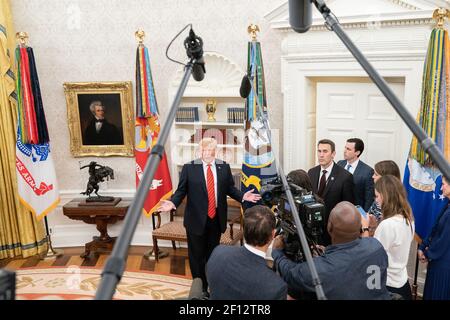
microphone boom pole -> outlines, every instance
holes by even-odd
[[[193,67],[197,60],[195,57],[192,57],[186,66],[184,75],[173,102],[167,118],[163,126],[156,145],[152,149],[144,171],[143,177],[137,189],[135,198],[127,212],[122,230],[113,249],[112,253],[106,264],[102,274],[102,278],[95,297],[96,300],[111,300],[115,292],[116,287],[120,280],[125,269],[125,265],[129,247],[142,212],[142,209],[155,173],[164,154],[164,146],[170,133],[171,125],[174,121],[177,109],[192,73]]]

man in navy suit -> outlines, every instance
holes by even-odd
[[[287,298],[287,285],[275,272],[268,267],[266,260],[266,254],[275,234],[276,220],[273,212],[265,206],[258,205],[246,210],[244,217],[244,236],[245,242],[244,246],[226,246],[220,245],[215,248],[207,264],[206,271],[208,282],[210,287],[211,299],[226,300],[281,300]]]
[[[364,144],[362,140],[358,138],[352,138],[347,140],[344,151],[344,160],[339,161],[338,164],[352,174],[355,186],[355,204],[361,206],[367,213],[374,200],[374,185],[373,178],[374,170],[369,166],[359,159],[364,150]]]
[[[178,187],[170,200],[163,200],[158,211],[174,211],[187,195],[187,203],[184,214],[184,225],[187,235],[189,261],[192,277],[202,279],[204,292],[207,292],[208,285],[206,280],[205,269],[206,264],[213,250],[220,242],[221,233],[225,232],[227,225],[227,195],[240,203],[244,201],[257,202],[262,197],[251,190],[244,194],[234,186],[234,181],[229,164],[215,158],[217,143],[215,139],[205,138],[200,141],[199,146],[201,157],[184,165],[181,172]]]
[[[322,244],[326,246],[331,244],[331,239],[327,229],[328,218],[331,211],[338,202],[347,201],[354,203],[354,188],[353,175],[334,163],[334,158],[336,153],[335,149],[335,145],[333,141],[327,139],[323,139],[318,142],[317,153],[319,165],[309,170],[308,174],[311,180],[313,188],[313,192],[324,200],[326,210],[324,219],[322,240]]]

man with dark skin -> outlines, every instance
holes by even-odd
[[[327,228],[330,235],[332,244],[324,248],[319,248],[324,251],[322,255],[313,258],[325,295],[329,299],[343,299],[347,300],[362,299],[391,299],[386,287],[388,258],[383,246],[375,238],[361,237],[362,231],[367,234],[367,228],[361,229],[362,225],[360,213],[352,203],[344,201],[337,204],[331,212],[328,221]],[[278,236],[274,239],[272,254],[275,266],[291,291],[308,293],[315,292],[315,288],[307,262],[296,263],[289,260],[281,250],[284,246],[283,236]]]
[[[329,221],[327,229],[331,237],[332,243],[333,245],[350,242],[359,238],[361,233],[361,220],[360,215],[354,205],[349,202],[344,201],[338,204],[332,212],[329,218]]]

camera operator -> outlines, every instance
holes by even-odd
[[[231,300],[283,300],[287,298],[287,285],[279,276],[268,267],[265,258],[267,250],[275,235],[275,227],[276,223],[274,214],[268,207],[257,205],[246,210],[244,217],[244,235],[245,243],[243,247],[220,245],[214,249],[208,261],[206,269],[206,274],[210,291],[210,299]]]
[[[352,203],[345,201],[337,204],[331,212],[328,221],[327,228],[331,238],[332,244],[327,246],[323,255],[314,258],[314,262],[323,287],[324,293],[328,299],[391,299],[386,287],[388,257],[383,247],[375,238],[361,238],[362,227],[360,214]],[[297,291],[314,292],[315,289],[307,262],[296,263],[288,259],[283,251],[284,241],[282,236],[277,236],[274,240],[272,254],[276,268],[289,287]]]

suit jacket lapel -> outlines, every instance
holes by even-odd
[[[326,195],[331,186],[334,182],[336,179],[336,169],[335,169],[337,165],[338,164],[334,163],[333,168],[331,172],[329,177],[328,177],[326,186],[322,196],[324,198]]]
[[[200,160],[200,164],[195,164],[195,167],[197,171],[197,176],[201,178],[199,179],[202,179],[202,184],[201,182],[202,188],[202,189],[207,196],[208,192],[207,194],[206,181],[206,179],[203,168],[203,164]]]
[[[216,160],[215,162],[216,168],[217,182],[217,193],[220,194],[221,190],[221,183],[223,180],[223,173],[224,171],[223,166],[223,162]]]
[[[316,194],[318,192],[319,176],[320,178],[321,167],[319,166],[318,165],[317,170],[313,170],[313,175],[312,180],[313,186],[313,190]]]
[[[354,176],[359,175],[363,169],[363,166],[364,164],[360,159],[358,165],[353,173]]]

